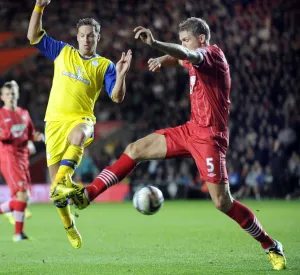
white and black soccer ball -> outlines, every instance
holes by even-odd
[[[162,205],[163,205],[164,199],[162,192],[157,188],[153,186],[146,186],[137,191],[134,195],[133,200],[133,204],[136,209],[141,213],[145,215],[152,215],[158,212]]]

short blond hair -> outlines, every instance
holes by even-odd
[[[180,23],[179,26],[179,32],[185,31],[189,31],[193,34],[191,35],[197,36],[203,34],[205,35],[207,41],[209,41],[211,36],[210,33],[210,29],[207,23],[204,19],[193,17],[191,17],[186,20]]]

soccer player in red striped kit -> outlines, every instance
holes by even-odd
[[[151,47],[167,54],[161,57],[148,60],[150,71],[159,71],[161,66],[174,66],[181,65],[188,69],[190,80],[191,118],[187,123],[178,127],[159,130],[129,145],[119,159],[112,165],[103,170],[90,186],[83,188],[74,183],[70,186],[61,186],[60,197],[71,197],[80,209],[84,208],[100,194],[110,187],[119,182],[129,174],[140,161],[184,157],[192,157],[195,161],[201,176],[206,182],[212,199],[217,209],[221,211],[234,220],[248,233],[262,245],[274,269],[281,270],[286,267],[286,261],[281,243],[269,237],[253,213],[249,208],[232,198],[229,188],[225,156],[229,143],[229,135],[227,125],[229,114],[230,94],[231,84],[229,66],[223,52],[218,46],[209,44],[210,36],[210,28],[204,20],[193,17],[179,24],[179,35],[182,45],[162,42],[155,40],[150,30],[143,27],[135,27],[135,39],[140,39]]]
[[[0,204],[0,215],[9,212],[13,212],[15,223],[15,232],[12,240],[16,242],[29,239],[23,230],[24,226],[24,220],[25,212],[30,195],[29,193],[30,189],[29,157],[28,140],[41,141],[44,139],[44,135],[34,130],[34,126],[27,110],[21,108],[16,105],[19,97],[19,86],[15,81],[11,81],[5,83],[1,89],[1,99],[4,103],[4,105],[0,110],[0,170],[11,191],[12,199],[4,203]]]

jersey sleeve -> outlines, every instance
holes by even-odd
[[[204,70],[208,70],[215,69],[222,71],[225,71],[228,65],[227,61],[224,54],[219,48],[215,46],[211,46],[211,47],[203,49],[203,48],[198,49],[197,52],[203,56],[203,60],[201,63],[197,64],[193,64],[194,67],[200,71]]]
[[[187,60],[183,60],[182,65],[183,63],[183,67],[190,69],[193,65],[196,69],[200,67],[204,67],[208,68],[213,66],[213,63],[211,59],[211,54],[205,49],[200,48],[196,50],[196,53],[201,54],[202,54],[204,59],[203,60],[201,63],[195,64],[191,63],[191,61]]]
[[[213,52],[209,49],[198,49],[197,52],[203,56],[203,61],[199,64],[194,64],[195,67],[197,67],[197,66],[204,69],[204,68],[208,69],[213,67],[214,65],[214,61]]]
[[[67,43],[60,41],[58,41],[49,36],[43,29],[43,33],[38,41],[34,43],[31,42],[31,44],[35,46],[37,48],[48,58],[53,61],[55,60],[60,53],[63,48],[67,45]]]
[[[110,98],[112,95],[112,91],[115,85],[116,81],[116,76],[117,74],[115,64],[111,62],[107,68],[104,76],[105,88],[106,91]]]

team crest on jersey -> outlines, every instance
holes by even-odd
[[[75,75],[74,73],[66,72],[62,72],[62,74],[69,77],[82,82],[88,85],[90,85],[90,81],[89,80],[84,78],[84,75],[86,75],[86,71],[85,73],[82,68],[80,66],[76,65],[75,67],[76,71]]]
[[[14,124],[13,126],[12,124],[11,131],[12,135],[16,138],[17,138],[23,135],[24,132],[26,128],[26,125],[24,124]]]
[[[92,66],[97,67],[99,64],[100,63],[96,60],[94,60],[91,62]]]
[[[190,76],[190,94],[194,93],[193,92],[194,87],[196,82],[196,76]]]

